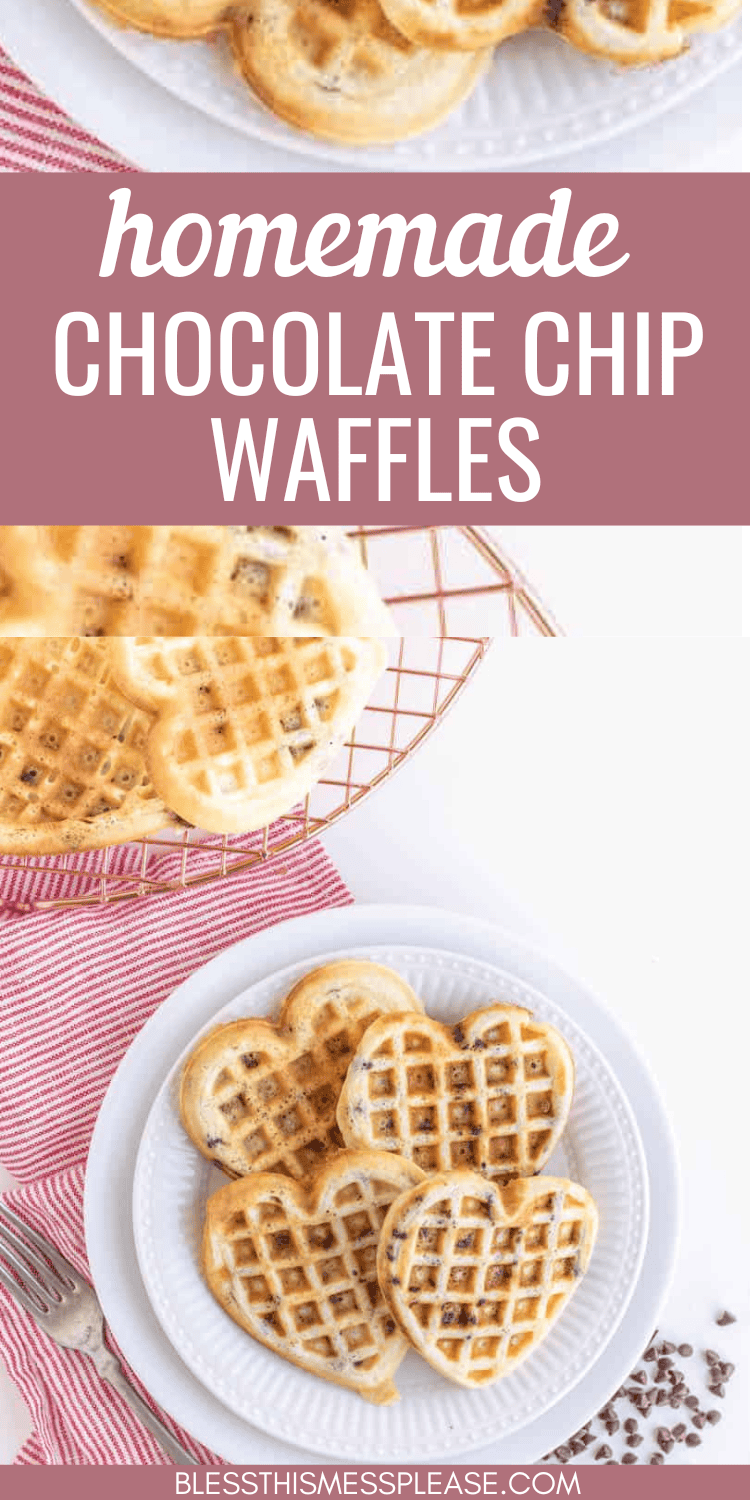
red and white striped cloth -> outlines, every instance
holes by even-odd
[[[0,171],[105,172],[134,170],[105,146],[78,126],[40,91],[16,66],[8,55],[0,47]]]
[[[5,1196],[25,1220],[51,1239],[78,1268],[87,1274],[82,1217],[84,1166],[93,1127],[106,1089],[129,1044],[156,1008],[193,970],[232,943],[290,917],[350,904],[351,896],[319,843],[309,842],[289,856],[214,884],[121,904],[23,912],[34,895],[27,871],[0,882],[0,1035],[4,1038],[0,1052],[0,1160],[23,1185]],[[0,1354],[31,1412],[35,1430],[17,1458],[20,1464],[163,1463],[169,1462],[120,1397],[102,1384],[86,1357],[57,1348],[0,1287]],[[205,1464],[219,1461],[166,1418],[180,1440]],[[180,853],[165,854],[159,874],[166,879],[179,875]],[[111,868],[125,870],[132,851],[118,850]],[[39,876],[49,895],[51,875]]]

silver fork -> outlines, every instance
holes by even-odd
[[[120,1394],[171,1459],[180,1466],[195,1466],[199,1463],[175,1439],[163,1423],[152,1412],[126,1378],[118,1361],[104,1342],[104,1316],[94,1289],[54,1247],[19,1218],[7,1205],[0,1203],[0,1283],[33,1318],[44,1332],[61,1346],[82,1352],[92,1360],[100,1376]],[[11,1266],[16,1275],[11,1275],[6,1266]]]

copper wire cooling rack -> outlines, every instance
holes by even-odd
[[[483,527],[362,527],[353,533],[386,601],[390,604],[398,629],[405,635],[455,636],[472,633],[486,636],[559,635],[559,628],[513,560],[505,552],[496,536]]]
[[[123,848],[50,857],[0,856],[0,869],[22,876],[21,904],[27,908],[66,907],[123,901],[212,882],[282,856],[334,824],[385,781],[421,747],[481,665],[494,636],[555,635],[558,630],[522,576],[489,535],[478,528],[361,528],[355,535],[403,634],[390,644],[390,663],[344,749],[302,806],[259,833],[240,836],[213,836],[189,827],[157,834]],[[461,633],[473,624],[476,634]]]

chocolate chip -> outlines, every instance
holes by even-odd
[[[670,1453],[674,1445],[669,1429],[661,1427],[656,1429],[656,1440],[660,1449],[665,1453]]]
[[[606,1444],[602,1444],[594,1453],[594,1457],[597,1461],[605,1459],[610,1459],[612,1456],[612,1450],[610,1446]]]
[[[730,1379],[735,1371],[735,1367],[733,1363],[725,1362],[720,1367],[720,1372],[723,1379]]]
[[[712,1365],[719,1364],[721,1363],[721,1356],[715,1351],[710,1349],[705,1351],[705,1357],[708,1363]]]
[[[569,1446],[565,1445],[562,1445],[554,1450],[556,1456],[561,1463],[567,1462],[571,1456],[571,1452]]]
[[[687,1343],[683,1343],[678,1346],[678,1352],[682,1358],[689,1358],[693,1353],[693,1347]]]
[[[697,1429],[701,1430],[704,1426],[707,1419],[706,1415],[698,1411],[692,1418],[692,1423]]]
[[[675,1344],[670,1342],[664,1341],[660,1347],[660,1353],[663,1355],[669,1355],[675,1352],[676,1348]]]
[[[693,1410],[697,1410],[700,1404],[698,1398],[693,1395],[688,1395],[685,1399],[685,1405]]]
[[[660,1465],[664,1464],[665,1460],[663,1455],[655,1453],[650,1456],[649,1461],[650,1465]]]
[[[733,1324],[738,1320],[736,1318],[732,1313],[725,1309],[716,1319],[717,1325],[723,1327]]]
[[[709,1384],[709,1391],[720,1399],[723,1399],[725,1395],[725,1388],[723,1384],[719,1383]]]
[[[628,1452],[623,1455],[622,1462],[624,1464],[632,1464],[637,1462],[637,1455],[631,1452]]]
[[[674,1362],[670,1357],[661,1356],[658,1360],[658,1368],[660,1371],[669,1369],[673,1366]]]
[[[594,1435],[589,1432],[585,1432],[582,1436],[580,1440],[584,1447],[595,1441]]]
[[[638,1429],[638,1424],[635,1418],[629,1418],[623,1423],[625,1432],[630,1433],[636,1432]]]
[[[709,1424],[714,1425],[721,1421],[722,1415],[717,1409],[711,1409],[704,1415]]]
[[[584,1444],[576,1439],[572,1439],[569,1444],[572,1455],[577,1455],[584,1451]]]
[[[643,1442],[643,1437],[638,1433],[632,1433],[627,1437],[626,1441],[627,1447],[634,1448],[640,1446]]]
[[[673,1397],[669,1403],[670,1407],[674,1410],[679,1410],[681,1403],[680,1398]]]
[[[613,1405],[609,1404],[599,1411],[598,1416],[599,1420],[604,1421],[611,1420],[614,1413]]]
[[[612,1436],[620,1429],[620,1421],[616,1418],[606,1423],[606,1430],[608,1435]]]
[[[676,1440],[680,1441],[685,1437],[687,1430],[685,1423],[679,1423],[672,1428],[672,1435]]]
[[[668,1393],[664,1390],[660,1390],[657,1394],[656,1399],[656,1405],[662,1405],[667,1403],[669,1399]]]
[[[648,1347],[643,1356],[644,1361],[650,1362],[656,1359],[656,1349],[652,1346]]]
[[[645,1371],[636,1371],[630,1377],[633,1382],[639,1385],[645,1385],[648,1378]]]
[[[695,1448],[701,1444],[701,1439],[697,1433],[689,1433],[686,1438],[686,1447]]]

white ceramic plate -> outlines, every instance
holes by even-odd
[[[193,1375],[174,1350],[154,1314],[139,1273],[130,1213],[136,1153],[157,1090],[193,1036],[245,989],[279,971],[279,964],[312,966],[332,950],[382,947],[441,947],[501,970],[554,1000],[608,1060],[636,1118],[651,1183],[651,1225],[638,1281],[615,1335],[586,1374],[569,1393],[527,1426],[464,1457],[472,1463],[533,1463],[578,1429],[625,1379],[655,1327],[672,1274],[679,1228],[679,1195],[675,1148],[654,1081],[621,1026],[587,990],[557,965],[496,926],[438,909],[404,906],[355,906],[290,921],[233,946],[196,972],[157,1011],[132,1044],[104,1100],[90,1151],[86,1182],[86,1235],[93,1275],[111,1329],[127,1359],[155,1400],[200,1441],[230,1464],[303,1463],[309,1452],[262,1432],[232,1412]]]
[[[578,53],[555,36],[539,33],[513,38],[498,50],[494,64],[467,104],[436,130],[389,148],[344,148],[318,141],[282,123],[256,102],[234,76],[223,47],[203,42],[179,43],[155,40],[111,25],[81,0],[15,0],[0,0],[0,17],[7,6],[8,46],[20,38],[19,60],[43,82],[60,68],[51,53],[61,43],[51,35],[50,6],[77,21],[106,41],[108,49],[174,98],[192,106],[208,121],[230,128],[233,137],[300,153],[350,169],[449,170],[515,168],[612,137],[675,108],[740,59],[740,23],[713,34],[696,37],[685,55],[656,68],[625,71]],[[80,117],[86,121],[91,90],[97,88],[98,78],[86,76],[87,46],[70,26],[71,41],[80,52],[82,66],[77,69]],[[168,129],[185,129],[186,155],[198,170],[195,148],[188,143],[195,124],[173,112],[164,114]],[[150,166],[154,156],[144,140],[143,151],[128,149],[134,159]],[[213,166],[223,171],[233,164],[226,149]],[[138,143],[138,124],[130,121],[127,135]],[[91,54],[91,62],[107,68],[106,56]],[[180,169],[180,148],[176,140],[172,163]],[[62,101],[75,112],[75,101],[69,96]]]
[[[192,1039],[220,1009],[250,986],[278,973],[280,963],[311,967],[327,952],[399,946],[446,949],[501,970],[554,1000],[567,1017],[607,1057],[636,1119],[652,1184],[650,1231],[640,1275],[616,1332],[589,1370],[566,1395],[521,1429],[473,1450],[464,1460],[479,1463],[531,1463],[560,1443],[596,1411],[632,1369],[655,1325],[672,1275],[679,1225],[679,1195],[675,1147],[655,1084],[624,1030],[593,995],[550,960],[495,926],[439,910],[396,906],[357,906],[290,921],[233,946],[189,978],[163,1005],[133,1043],[107,1093],[94,1134],[87,1169],[85,1210],[87,1245],[93,1276],[111,1329],[128,1360],[158,1402],[189,1431],[232,1464],[299,1463],[313,1453],[259,1430],[235,1414],[200,1382],[175,1351],[154,1314],[138,1268],[131,1215],[121,1209],[132,1200],[136,1153],[155,1097],[165,1077]]]
[[[400,947],[328,953],[326,961],[347,957],[366,958],[396,968],[422,998],[429,1014],[450,1024],[495,999],[524,1006],[565,1034],[576,1061],[576,1086],[570,1119],[549,1170],[586,1185],[600,1208],[600,1230],[591,1265],[576,1294],[539,1349],[510,1377],[479,1391],[465,1391],[440,1376],[412,1352],[396,1376],[402,1400],[390,1407],[374,1407],[353,1393],[316,1378],[288,1364],[248,1336],[222,1311],[205,1285],[198,1266],[205,1200],[226,1179],[195,1150],[179,1123],[178,1102],[182,1058],[163,1082],[148,1118],[136,1164],[133,1203],[134,1233],[143,1280],[155,1311],[174,1347],[197,1377],[236,1414],[285,1440],[294,1440],[329,1457],[414,1463],[470,1448],[517,1431],[559,1399],[584,1375],[618,1327],[640,1269],[648,1227],[648,1178],[637,1127],[617,1081],[601,1054],[551,997],[541,995],[490,965],[443,952]],[[268,977],[243,993],[211,1019],[211,1025],[272,1011],[308,966],[300,964]]]

